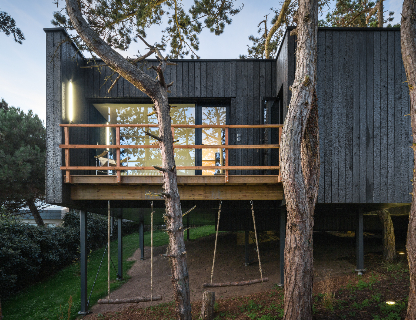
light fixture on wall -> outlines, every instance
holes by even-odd
[[[74,110],[73,101],[73,87],[72,80],[70,80],[68,84],[68,118],[70,123],[74,122],[73,121],[73,108]]]

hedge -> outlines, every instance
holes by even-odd
[[[0,216],[0,297],[5,298],[23,288],[52,274],[73,262],[79,260],[79,247],[80,243],[79,232],[79,216],[76,212],[71,212],[66,215],[62,226],[51,228],[32,226],[21,222],[14,218],[6,216]],[[107,221],[105,217],[92,214],[88,214],[87,225],[87,246],[88,250],[93,250],[98,248],[104,246],[107,240]],[[113,236],[116,236],[117,228],[114,229]],[[125,228],[130,231],[134,228]]]

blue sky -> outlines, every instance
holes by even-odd
[[[4,98],[9,104],[27,111],[31,109],[45,121],[46,107],[46,39],[43,28],[53,27],[50,22],[54,13],[57,9],[52,0],[1,0],[0,5],[0,11],[7,11],[16,21],[17,25],[23,32],[26,39],[22,45],[15,43],[12,37],[7,37],[4,33],[0,33],[1,48],[0,53],[0,98]],[[271,7],[279,7],[281,1],[255,0],[237,0],[237,3],[244,3],[244,8],[238,15],[233,18],[233,23],[225,28],[224,34],[218,37],[207,31],[203,32],[200,37],[200,49],[198,53],[201,58],[237,58],[241,54],[245,54],[249,43],[248,36],[257,32],[257,25],[269,11]],[[402,0],[386,0],[384,8],[395,12],[395,21],[400,21],[400,16]],[[147,39],[152,42],[157,42],[160,33],[156,29],[148,33]],[[181,0],[186,3],[191,0]]]

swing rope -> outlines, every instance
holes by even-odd
[[[250,201],[254,228],[255,238],[259,264],[259,270],[261,278],[252,280],[236,282],[213,283],[213,278],[215,262],[217,244],[218,238],[219,226],[221,211],[222,202],[221,200],[218,213],[218,217],[214,252],[213,263],[211,273],[211,283],[204,283],[202,287],[216,287],[237,286],[250,285],[250,284],[267,282],[269,279],[266,277],[263,278],[260,256],[258,240],[256,228],[255,216],[254,211],[253,200]]]
[[[259,265],[259,270],[261,278],[262,283],[263,281],[263,277],[261,264],[259,248],[257,233],[256,228],[255,216],[254,212],[253,201],[251,200],[250,199],[251,207],[253,221],[254,229],[256,244],[257,253],[258,257]]]
[[[99,299],[97,303],[100,304],[112,304],[135,303],[162,300],[162,296],[153,296],[153,216],[154,212],[153,207],[153,200],[151,203],[151,293],[150,297],[140,297],[124,299],[110,299],[110,263],[111,259],[110,254],[110,201],[108,201],[108,242],[107,246],[108,250],[108,295],[107,299]]]
[[[212,266],[211,275],[211,283],[212,285],[214,271],[215,261],[216,254],[217,242],[218,238],[219,226],[221,211],[222,201],[220,201],[219,209],[218,213],[218,217],[216,233],[215,243],[214,250],[213,262]]]
[[[153,216],[154,212],[153,207],[153,200],[151,203],[151,294],[150,298],[152,302],[153,300]]]
[[[110,260],[111,258],[110,253],[111,231],[111,215],[110,200],[108,200],[108,211],[107,232],[107,245],[108,249],[107,254],[108,252],[108,271],[107,269],[108,273],[107,277],[108,283],[108,299],[110,299],[110,265],[111,261]]]

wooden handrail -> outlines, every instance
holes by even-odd
[[[174,144],[174,149],[236,149],[276,149],[280,146],[276,144],[262,145],[178,145]],[[63,149],[146,149],[153,148],[158,149],[160,145],[122,145],[118,144],[114,145],[79,145],[63,144],[58,146]]]
[[[177,166],[175,170],[279,170],[281,166]],[[113,170],[157,170],[151,166],[142,167],[138,166],[114,166],[112,167],[104,166],[99,168],[100,171]],[[63,170],[78,170],[82,171],[91,170],[97,170],[97,166],[61,166],[60,169]]]
[[[61,124],[64,130],[64,144],[61,144],[59,147],[65,150],[65,165],[59,168],[65,171],[65,182],[71,183],[70,171],[75,170],[97,170],[96,166],[71,166],[69,153],[71,149],[116,149],[116,166],[106,165],[98,169],[104,171],[112,170],[116,171],[117,183],[121,183],[121,170],[158,170],[151,166],[142,167],[140,166],[121,166],[120,155],[120,149],[142,149],[159,148],[159,144],[151,145],[120,145],[120,128],[125,127],[141,128],[158,127],[158,124]],[[225,161],[225,165],[221,166],[178,166],[176,170],[224,170],[225,176],[225,182],[228,182],[229,170],[279,170],[281,166],[229,166],[229,149],[275,149],[281,146],[278,144],[247,145],[229,145],[229,129],[238,128],[254,129],[269,128],[279,128],[279,143],[283,125],[272,124],[258,125],[190,125],[176,124],[172,126],[172,135],[174,135],[174,128],[223,128],[225,131],[225,145],[174,145],[174,149],[224,149],[226,154]],[[69,144],[69,127],[101,128],[108,127],[116,127],[116,145],[99,145]]]
[[[284,126],[281,124],[274,124],[252,125],[195,125],[175,124],[170,125],[175,128],[259,128],[257,129],[266,128],[280,128]],[[130,127],[135,128],[158,127],[158,124],[60,124],[60,127],[92,127],[90,128],[97,127]]]

